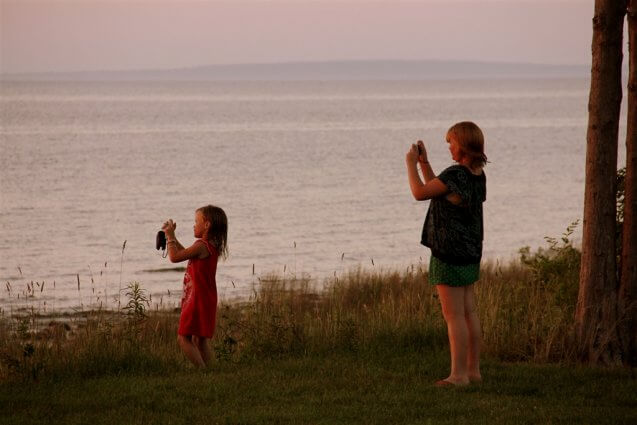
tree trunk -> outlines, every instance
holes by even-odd
[[[637,0],[630,0],[628,10],[629,66],[628,93],[627,131],[626,142],[626,165],[624,211],[624,217],[622,235],[621,279],[619,293],[619,304],[621,315],[620,328],[624,354],[626,363],[633,366],[637,365]]]
[[[591,83],[589,99],[589,117],[587,133],[586,174],[582,250],[579,290],[575,318],[577,342],[582,359],[591,363],[615,364],[620,362],[620,348],[618,332],[616,260],[615,238],[616,212],[615,199],[619,117],[622,94],[621,76],[623,25],[627,0],[596,0],[593,27]]]

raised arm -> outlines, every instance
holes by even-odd
[[[182,262],[190,259],[201,258],[206,258],[209,254],[207,249],[204,243],[200,242],[195,242],[189,248],[185,248],[178,243],[175,238],[173,243],[167,240],[167,245],[168,255],[171,262],[174,263]]]
[[[176,238],[175,234],[176,224],[170,218],[161,229],[166,233],[166,247],[170,261],[176,263],[195,258],[206,258],[209,254],[205,244],[197,241],[187,248],[183,247]]]
[[[427,152],[423,142],[420,139],[417,143],[417,147],[419,154],[418,158],[418,162],[421,168],[422,173],[426,183],[432,180],[436,177],[430,164],[428,158]]]
[[[419,156],[418,145],[412,144],[410,149],[406,155],[406,161],[408,178],[409,184],[412,194],[416,200],[425,200],[444,195],[448,192],[448,188],[443,182],[436,178],[427,158],[426,151],[423,144],[420,140],[418,143],[421,148],[421,153]],[[420,163],[425,181],[425,184],[421,179],[416,166]]]

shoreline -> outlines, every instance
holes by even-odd
[[[104,293],[99,291],[95,293],[95,286],[92,287],[93,291],[88,298],[96,301],[78,304],[70,303],[59,308],[54,305],[62,300],[48,295],[40,295],[46,292],[50,285],[46,285],[44,289],[40,290],[41,282],[31,281],[23,284],[26,289],[20,292],[20,296],[10,303],[3,303],[0,298],[0,317],[7,315],[22,316],[29,315],[58,316],[77,316],[100,312],[114,314],[118,314],[117,308],[112,308],[113,303],[116,307],[118,302],[116,296],[118,288],[110,288],[114,294],[109,291],[107,307],[103,307]],[[425,261],[415,264],[383,267],[375,265],[371,258],[371,266],[365,267],[361,264],[342,271],[315,277],[308,273],[301,272],[297,274],[289,272],[279,273],[272,271],[254,277],[249,287],[235,289],[233,296],[227,297],[219,296],[219,304],[239,305],[250,301],[258,287],[271,281],[277,281],[302,282],[311,284],[319,295],[329,286],[342,280],[353,274],[364,273],[391,274],[417,269],[426,272],[428,265]],[[176,290],[149,293],[149,289],[145,287],[143,282],[131,280],[121,286],[122,300],[124,300],[128,285],[137,282],[149,298],[150,304],[147,311],[165,311],[178,310],[181,297],[181,286]],[[481,261],[481,269],[511,265],[520,263],[519,253],[517,257],[511,256],[508,260],[498,259],[494,260],[489,259]],[[161,269],[154,269],[155,273],[179,273],[179,284],[186,267],[170,267]],[[77,295],[77,290],[69,289],[65,292]],[[71,301],[73,297],[66,296],[62,301]],[[83,294],[80,298],[83,300],[87,298]],[[10,293],[15,291],[13,284]]]
[[[109,302],[103,307],[104,294],[103,287],[96,293],[94,284],[90,289],[94,290],[88,298],[96,301],[78,304],[73,304],[71,300],[78,297],[65,296],[63,300],[71,302],[59,308],[54,305],[62,300],[47,295],[39,295],[51,288],[49,284],[41,291],[44,282],[30,281],[23,284],[26,289],[20,292],[20,296],[10,303],[3,303],[0,298],[0,317],[9,316],[22,317],[26,316],[75,317],[97,313],[120,314],[113,305],[117,306],[118,301],[116,297],[117,288],[108,288],[114,291],[108,295]],[[259,286],[272,281],[284,281],[310,283],[315,289],[319,297],[325,289],[353,274],[366,273],[389,274],[418,269],[426,274],[429,264],[422,259],[415,264],[396,266],[377,266],[371,258],[371,267],[359,264],[342,271],[315,277],[308,273],[302,272],[295,274],[289,271],[281,273],[274,271],[266,272],[261,275],[253,275],[252,282],[244,288],[234,288],[233,294],[228,297],[219,296],[219,304],[239,305],[250,302]],[[124,301],[127,285],[137,282],[149,298],[150,305],[146,309],[150,312],[163,312],[179,310],[181,297],[181,279],[186,267],[179,266],[154,269],[153,273],[176,273],[177,277],[175,286],[179,285],[179,289],[149,293],[143,282],[135,280],[127,281],[126,286],[122,285],[121,294]],[[482,259],[481,270],[515,266],[519,266],[522,248],[517,254],[511,254],[508,258]],[[78,291],[67,289],[67,293],[76,295]],[[537,248],[536,253],[545,249]],[[11,285],[8,280],[5,285]],[[84,300],[86,296],[79,297]]]

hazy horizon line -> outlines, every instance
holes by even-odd
[[[284,66],[305,65],[333,65],[374,63],[378,64],[383,63],[420,64],[428,63],[445,64],[459,64],[515,66],[543,67],[552,68],[573,68],[590,67],[590,64],[576,63],[559,63],[494,60],[454,59],[331,59],[327,60],[289,60],[265,62],[243,62],[195,65],[153,68],[111,68],[86,70],[62,70],[5,72],[0,69],[0,77],[17,76],[60,75],[60,74],[127,73],[166,72],[178,72],[205,69],[237,67]]]

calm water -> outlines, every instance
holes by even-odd
[[[428,260],[428,251],[419,244],[420,231],[428,203],[411,199],[403,159],[410,143],[423,138],[436,173],[452,163],[444,139],[446,129],[457,120],[474,119],[486,132],[488,197],[485,207],[485,258],[504,260],[514,257],[521,246],[542,246],[544,235],[558,236],[570,222],[582,216],[588,81],[581,79],[545,80],[386,82],[96,83],[2,83],[0,106],[0,227],[0,307],[6,311],[27,305],[49,310],[87,307],[97,302],[112,307],[120,282],[138,281],[153,295],[153,302],[171,306],[179,300],[183,271],[157,271],[174,267],[154,249],[155,234],[167,217],[178,221],[177,236],[184,245],[191,244],[194,209],[210,202],[223,207],[229,216],[230,259],[219,265],[217,280],[222,299],[248,294],[254,284],[267,273],[306,274],[322,279],[358,267],[395,268]],[[35,297],[25,300],[24,293],[29,282],[35,282]]]

